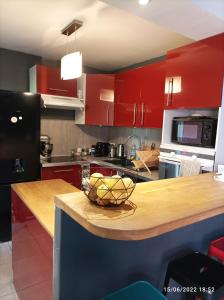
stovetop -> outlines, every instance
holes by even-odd
[[[51,157],[47,159],[42,159],[45,161],[43,162],[52,163],[68,162],[86,161],[84,160],[86,159],[84,159],[79,156],[54,156],[56,157]]]

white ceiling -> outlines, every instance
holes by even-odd
[[[204,35],[211,35],[215,32],[208,31],[207,27],[212,28],[211,24],[205,28],[204,23],[200,23],[200,18],[194,17],[197,20],[192,21],[186,26],[185,21],[187,13],[180,17],[181,6],[180,3],[184,2],[195,1],[200,2],[208,0],[152,0],[151,5],[143,8],[136,5],[137,0],[108,0],[104,1],[90,0],[0,0],[0,47],[30,53],[52,59],[59,59],[66,53],[66,37],[60,34],[60,31],[74,19],[78,19],[84,22],[84,26],[77,32],[77,42],[74,41],[75,35],[73,34],[69,39],[69,50],[73,51],[77,48],[83,52],[84,64],[100,69],[110,70],[119,68],[160,56],[165,54],[167,50],[189,43],[193,40],[189,38],[197,39],[198,33],[195,36],[186,34],[186,27],[192,27],[192,32],[198,32],[204,30]],[[195,4],[199,10],[213,16],[208,20],[213,22],[215,18],[222,21],[219,15],[219,9],[216,14],[201,9],[198,5]],[[170,4],[175,11],[170,11]],[[178,26],[171,25],[177,21]],[[168,14],[165,22],[164,16]],[[206,9],[211,9],[211,7],[206,7]],[[117,7],[122,5],[121,9]]]
[[[224,32],[224,0],[148,0],[151,2],[146,6],[138,6],[138,0],[101,0],[107,3],[128,11],[133,14],[155,23],[175,32],[182,34],[187,37],[198,40],[223,32]]]

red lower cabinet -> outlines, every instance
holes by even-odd
[[[100,173],[104,175],[102,176],[112,176],[117,174],[117,170],[111,168],[103,167],[99,165],[91,164],[90,169],[90,174],[96,173]]]
[[[20,300],[52,300],[53,257],[53,239],[43,228],[31,212],[25,205],[23,202],[13,190],[12,193],[12,257],[13,279],[16,290]]]
[[[62,179],[80,189],[81,187],[81,166],[79,165],[70,165],[72,166],[68,166],[48,167],[43,167],[42,170],[42,177],[41,175],[42,180],[57,179]]]

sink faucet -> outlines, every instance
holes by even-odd
[[[139,150],[141,147],[141,140],[139,136],[133,134],[133,135],[128,136],[128,137],[125,143],[127,151],[127,158],[135,158],[136,156],[136,150]]]

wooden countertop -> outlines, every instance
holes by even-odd
[[[183,177],[136,184],[135,190],[127,203],[116,208],[102,208],[90,203],[86,197],[82,192],[56,196],[55,199],[56,206],[63,210],[72,218],[91,233],[101,237],[118,240],[139,240],[157,236],[184,226],[224,213],[224,183],[220,182],[214,180],[214,174],[209,173],[190,177]]]
[[[61,179],[57,179],[53,180],[49,180],[29,182],[20,183],[12,185],[12,188],[17,194],[37,219],[40,223],[53,238],[54,236],[55,211],[54,206],[54,199],[55,195],[67,193],[72,193],[76,192],[80,190]]]

